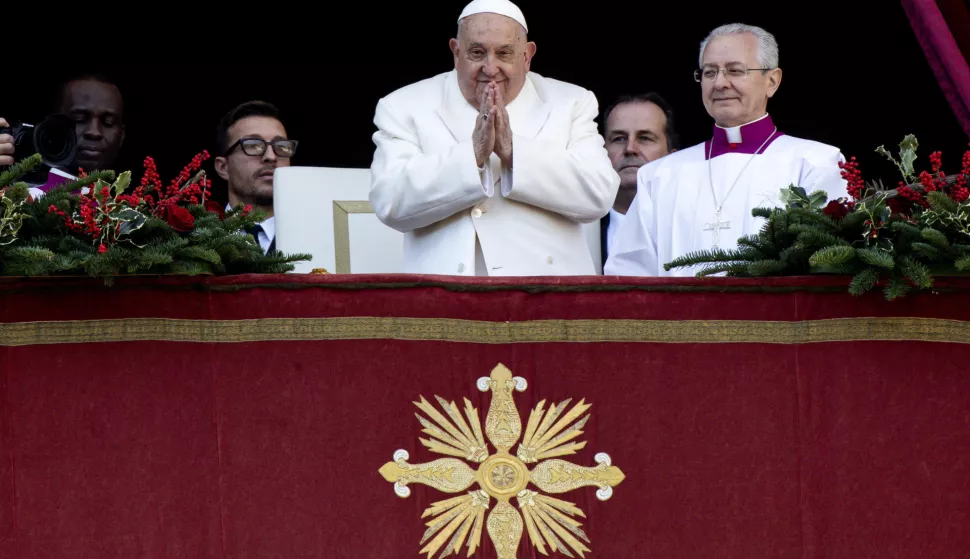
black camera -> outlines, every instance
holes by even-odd
[[[14,154],[15,160],[20,161],[34,154],[40,154],[45,165],[49,167],[63,168],[72,164],[75,158],[77,146],[76,125],[70,117],[62,114],[52,114],[36,125],[16,121],[10,128],[0,128],[0,134],[9,134],[13,136],[15,148]],[[24,180],[30,183],[42,183],[47,181],[47,169],[35,168]]]

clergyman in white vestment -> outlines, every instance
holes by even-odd
[[[700,69],[694,75],[701,84],[703,103],[715,121],[712,139],[647,164],[638,171],[638,187],[636,196],[616,236],[615,245],[604,267],[604,275],[651,276],[693,276],[701,269],[697,266],[665,271],[663,265],[689,253],[717,248],[735,250],[739,238],[759,232],[765,221],[750,214],[755,207],[780,207],[779,190],[792,184],[803,187],[809,193],[823,189],[831,200],[848,195],[838,162],[845,160],[838,148],[818,142],[788,136],[778,128],[767,111],[767,101],[777,90],[781,80],[776,39],[761,28],[733,23],[714,30],[701,45]]]
[[[458,36],[450,42],[456,69],[401,88],[378,101],[370,201],[379,220],[404,234],[405,273],[504,276],[593,275],[597,272],[581,225],[596,221],[608,213],[620,184],[595,123],[599,107],[593,93],[580,87],[541,76],[529,71],[536,44],[527,41],[527,26],[520,10],[508,0],[476,0],[467,5],[459,18]]]

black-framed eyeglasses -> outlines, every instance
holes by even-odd
[[[276,156],[282,158],[289,158],[294,156],[298,145],[298,140],[277,140],[269,141],[259,138],[242,138],[233,144],[226,150],[225,155],[228,156],[238,145],[246,155],[255,156],[261,156],[265,153],[268,146],[271,146]]]
[[[707,81],[714,81],[719,73],[723,73],[728,80],[739,79],[746,77],[749,72],[754,71],[764,71],[771,70],[771,68],[748,68],[736,66],[722,69],[716,68],[705,68],[694,70],[694,78],[696,82]]]

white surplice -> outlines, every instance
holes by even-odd
[[[638,172],[638,191],[617,234],[604,269],[604,275],[639,276],[694,276],[704,265],[664,271],[664,264],[692,252],[713,249],[717,235],[717,247],[726,250],[736,249],[738,238],[758,233],[766,220],[752,216],[752,209],[759,207],[781,207],[780,190],[791,185],[802,186],[808,193],[824,190],[830,200],[847,196],[845,180],[837,163],[845,159],[838,148],[814,141],[779,134],[759,153],[724,153],[707,160],[709,146],[707,142],[673,153],[640,168]],[[716,207],[709,177],[722,208],[719,219],[715,219]],[[735,133],[743,126],[726,132]]]

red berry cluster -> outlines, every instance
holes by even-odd
[[[961,203],[970,199],[970,189],[968,189],[968,177],[970,177],[970,149],[963,154],[961,173],[956,176],[955,182],[951,190],[951,196],[956,201]]]
[[[154,214],[159,215],[165,212],[169,208],[183,202],[194,204],[200,204],[210,196],[211,180],[207,178],[202,178],[197,182],[182,186],[193,178],[193,174],[201,168],[202,163],[210,158],[208,151],[203,151],[202,153],[195,155],[190,163],[185,166],[176,178],[172,180],[164,194],[160,194],[158,203],[154,208]]]
[[[841,169],[841,175],[847,182],[847,191],[851,198],[858,199],[862,198],[866,187],[856,157],[852,156],[848,162],[839,162],[839,167]]]
[[[925,205],[922,195],[910,187],[901,182],[896,190],[899,196],[915,204]]]

